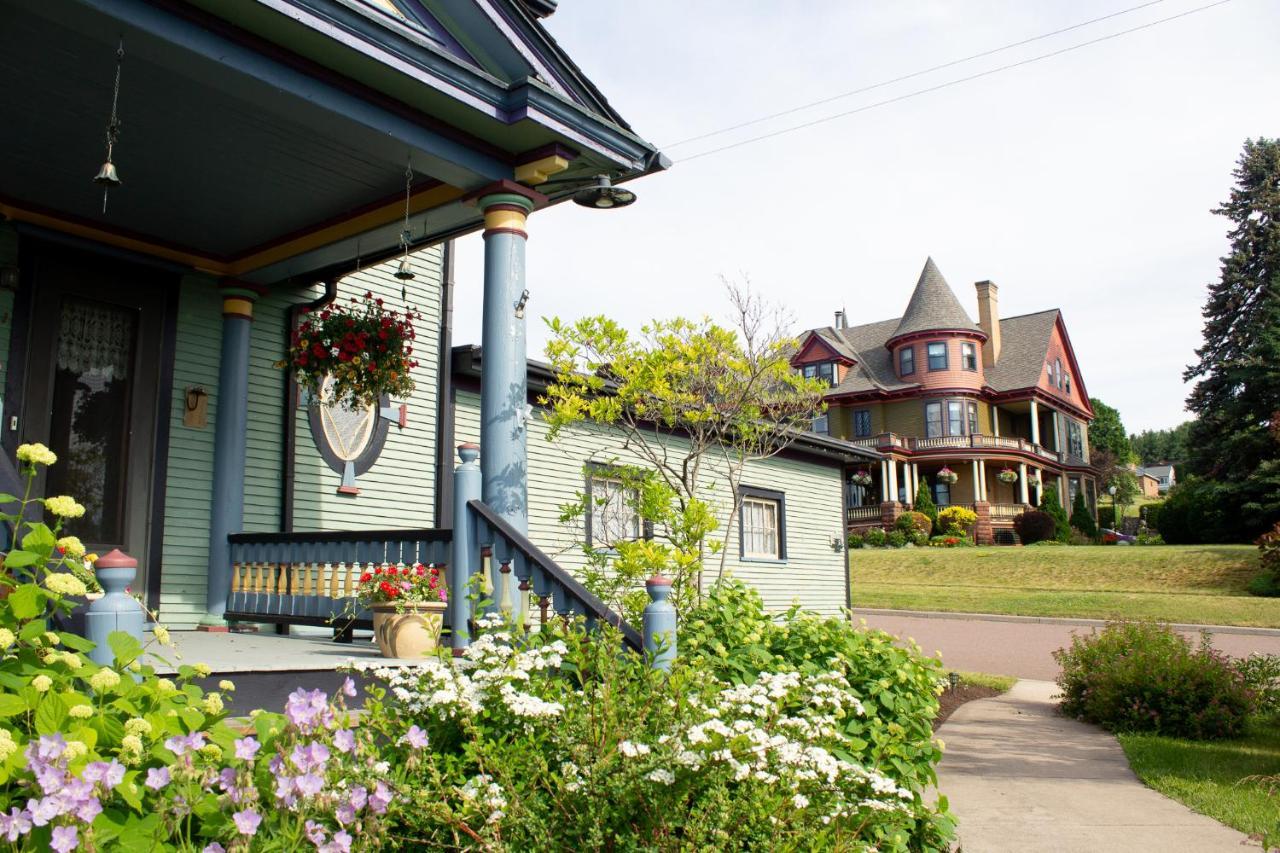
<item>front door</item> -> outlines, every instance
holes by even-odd
[[[136,594],[147,590],[153,503],[153,485],[158,403],[169,395],[160,393],[166,298],[174,293],[175,276],[111,259],[52,246],[40,250],[28,280],[34,287],[21,432],[25,441],[45,443],[59,457],[38,485],[46,496],[69,494],[85,506],[84,516],[64,524],[64,534],[77,535],[89,550],[101,554],[116,547],[139,559],[139,576],[132,587]]]

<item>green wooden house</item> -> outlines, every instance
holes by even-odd
[[[61,457],[39,488],[74,495],[89,509],[71,530],[98,552],[117,546],[140,559],[137,590],[170,626],[225,630],[230,618],[322,624],[350,587],[349,566],[373,559],[449,561],[458,546],[454,522],[558,610],[609,618],[528,541],[524,325],[524,244],[541,208],[570,199],[598,208],[629,203],[635,195],[615,185],[666,167],[665,157],[630,129],[542,26],[556,3],[542,0],[0,0],[0,114],[6,117],[0,142],[0,489],[10,490],[18,444],[43,441]],[[325,420],[278,367],[300,309],[367,291],[422,311],[414,395]],[[481,380],[482,492],[458,514],[446,512],[445,473],[452,470],[448,313],[453,300],[484,300],[484,349],[494,355]],[[452,289],[447,239],[484,228],[486,244],[484,287]]]

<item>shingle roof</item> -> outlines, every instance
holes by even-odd
[[[981,333],[981,329],[971,320],[930,256],[926,262],[904,314],[892,337],[897,337],[923,331],[947,329],[970,329]]]
[[[1001,353],[997,364],[984,370],[986,383],[997,391],[1030,387],[1036,385],[1045,365],[1053,329],[1059,317],[1058,309],[1051,309],[1046,311],[1002,319],[1000,323],[1001,335]]]

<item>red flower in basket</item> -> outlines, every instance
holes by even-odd
[[[356,596],[367,605],[394,601],[415,602],[447,602],[449,596],[440,566],[419,564],[411,566],[381,566],[361,574],[356,590]]]

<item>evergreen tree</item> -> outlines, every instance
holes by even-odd
[[[1188,458],[1187,440],[1194,422],[1188,421],[1170,429],[1156,430],[1146,430],[1130,437],[1130,444],[1139,464],[1145,466],[1164,464],[1182,465]]]
[[[916,495],[913,507],[914,511],[921,513],[929,517],[936,531],[937,525],[938,509],[930,494],[931,491],[925,478],[921,476],[920,485]]]
[[[1123,463],[1129,462],[1134,455],[1131,447],[1129,438],[1121,419],[1119,411],[1097,398],[1090,398],[1090,403],[1094,411],[1095,417],[1088,427],[1088,441],[1091,449],[1106,449]]]
[[[1221,260],[1220,280],[1211,285],[1204,309],[1203,345],[1197,350],[1198,362],[1187,368],[1183,379],[1197,381],[1186,405],[1199,416],[1190,431],[1190,470],[1218,484],[1230,515],[1238,521],[1232,538],[1251,539],[1280,519],[1280,358],[1280,139],[1247,140],[1234,173],[1235,183],[1228,200],[1214,211],[1231,221],[1231,252]]]
[[[1055,524],[1055,539],[1062,542],[1069,541],[1071,528],[1066,511],[1061,504],[1056,486],[1048,485],[1043,490],[1039,509],[1053,517]]]
[[[1073,509],[1070,519],[1070,526],[1091,538],[1097,538],[1097,526],[1093,516],[1086,506],[1083,490],[1078,490],[1073,505]]]

